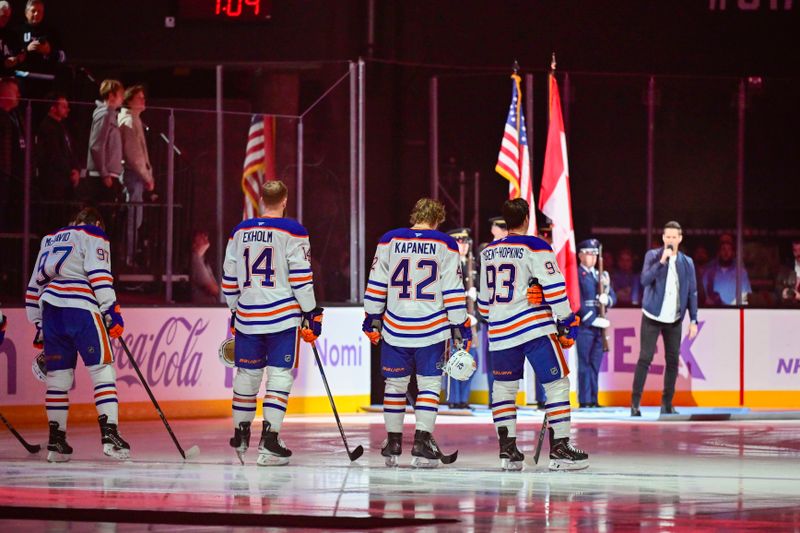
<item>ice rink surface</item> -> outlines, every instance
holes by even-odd
[[[445,453],[459,449],[457,463],[423,471],[409,467],[414,415],[407,415],[401,468],[386,468],[378,451],[385,436],[380,414],[347,415],[342,418],[351,449],[360,444],[366,449],[361,459],[350,465],[332,416],[289,416],[280,435],[294,454],[288,467],[257,467],[255,461],[260,422],[256,423],[246,466],[241,466],[227,443],[233,431],[230,420],[173,421],[172,426],[185,449],[198,444],[202,453],[192,461],[183,462],[160,421],[122,423],[121,434],[132,444],[133,461],[121,463],[102,456],[97,426],[70,426],[67,438],[75,450],[71,463],[52,465],[44,461],[45,451],[30,456],[4,427],[0,433],[0,532],[77,531],[277,531],[293,527],[324,530],[447,531],[634,531],[800,531],[800,420],[696,422],[661,422],[650,410],[643,419],[574,415],[573,439],[590,454],[591,467],[582,472],[548,472],[546,443],[538,466],[532,464],[533,447],[542,419],[538,411],[520,411],[519,440],[528,464],[523,472],[500,472],[496,439],[488,412],[472,416],[439,416],[435,436]],[[19,428],[27,441],[46,443],[46,429]]]

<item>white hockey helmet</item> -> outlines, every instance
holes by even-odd
[[[47,372],[44,352],[42,351],[33,359],[32,364],[32,373],[38,380],[42,382],[46,382],[47,378]]]
[[[224,341],[223,341],[219,348],[219,358],[222,364],[227,367],[231,368],[235,368],[235,356],[234,358],[235,338],[230,338]]]
[[[449,375],[450,377],[459,381],[465,381],[469,379],[478,367],[472,355],[464,350],[456,350],[449,358],[445,364],[443,371]]]

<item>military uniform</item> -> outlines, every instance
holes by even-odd
[[[580,407],[599,407],[598,400],[598,379],[600,367],[604,358],[603,343],[603,337],[606,331],[601,326],[607,327],[606,320],[599,317],[600,303],[598,299],[600,295],[598,288],[598,272],[596,268],[588,268],[581,262],[578,272],[581,300],[579,314],[581,321],[577,340],[578,362],[578,396]],[[597,239],[587,239],[579,244],[578,248],[579,252],[584,254],[599,255],[600,244]],[[605,281],[608,301],[606,308],[612,307],[616,302],[616,296],[609,281]],[[608,279],[606,272],[603,276]]]

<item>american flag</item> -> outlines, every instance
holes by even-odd
[[[264,182],[275,179],[274,170],[274,117],[262,115],[253,115],[249,130],[241,184],[244,196],[243,219],[258,217],[263,207],[260,201],[261,187]]]
[[[529,215],[530,219],[528,233],[532,235],[536,235],[536,220],[530,164],[529,150],[524,115],[522,108],[521,77],[515,73],[511,75],[512,83],[512,97],[510,106],[495,170],[503,177],[509,181],[509,200],[521,197],[527,201],[530,207]]]

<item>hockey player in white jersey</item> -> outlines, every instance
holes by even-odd
[[[118,433],[118,404],[115,372],[110,338],[117,338],[123,334],[124,324],[113,286],[108,238],[104,232],[102,219],[95,209],[87,208],[80,211],[70,225],[44,237],[26,293],[26,310],[28,319],[38,328],[33,347],[44,350],[47,373],[46,410],[50,428],[47,460],[51,462],[68,462],[73,451],[66,440],[69,394],[79,353],[91,377],[104,454],[119,459],[129,459],[131,447]]]
[[[529,206],[523,198],[505,202],[502,213],[509,229],[509,235],[490,244],[481,253],[481,287],[478,302],[479,312],[488,322],[488,336],[494,382],[491,408],[500,446],[501,468],[508,470],[522,470],[524,457],[516,445],[516,397],[525,359],[530,362],[546,391],[546,407],[550,436],[550,470],[576,470],[588,467],[588,455],[570,444],[570,410],[568,368],[563,349],[572,346],[577,335],[579,321],[571,311],[567,297],[565,281],[550,245],[541,239],[527,235]]]
[[[444,206],[435,200],[424,198],[417,202],[411,214],[411,228],[400,228],[384,234],[378,243],[365,294],[365,318],[362,328],[373,344],[380,343],[382,372],[385,378],[384,417],[388,436],[381,450],[387,466],[397,466],[401,455],[403,422],[406,404],[406,394],[412,372],[416,373],[419,392],[415,405],[416,429],[412,451],[412,466],[429,467],[453,462],[458,454],[443,455],[432,436],[438,410],[443,360],[447,341],[450,337],[468,351],[472,336],[466,311],[465,296],[460,269],[458,246],[452,237],[435,230],[445,219]]]
[[[311,267],[308,231],[299,222],[284,217],[288,196],[287,187],[280,181],[268,181],[262,187],[261,196],[265,210],[262,216],[245,220],[233,229],[226,250],[222,290],[232,314],[231,330],[235,337],[235,358],[236,374],[234,378],[232,408],[235,436],[229,441],[242,462],[247,451],[261,383],[266,367],[267,379],[262,404],[264,417],[257,462],[261,466],[286,465],[292,453],[278,437],[287,407],[293,381],[292,369],[297,367],[299,352],[299,339],[313,343],[321,333],[323,310],[316,306]]]

